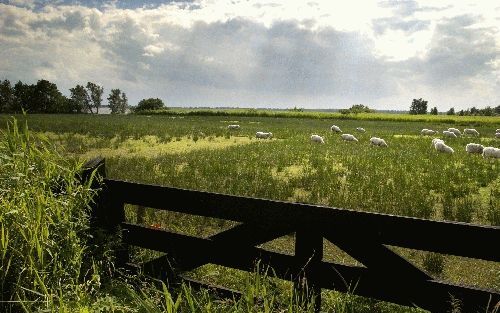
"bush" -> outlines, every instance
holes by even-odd
[[[162,100],[158,98],[147,98],[149,99],[144,99],[139,102],[135,109],[136,112],[144,111],[149,110],[157,110],[162,109],[164,108],[164,104]]]

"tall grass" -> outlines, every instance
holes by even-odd
[[[0,301],[15,311],[22,307],[27,310],[57,301],[62,297],[75,297],[78,292],[76,287],[80,285],[80,279],[91,267],[85,259],[88,252],[85,243],[89,236],[88,227],[87,205],[93,192],[86,185],[82,185],[76,178],[81,164],[59,154],[50,143],[29,132],[26,124],[20,126],[15,119],[8,123],[7,129],[1,133],[0,144],[0,231],[1,235],[0,246]],[[86,288],[93,289],[95,284],[88,279]]]

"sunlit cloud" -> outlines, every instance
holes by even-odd
[[[45,1],[29,0],[0,1],[0,78],[30,82],[45,78],[57,83],[64,92],[75,85],[93,81],[100,83],[107,89],[120,88],[127,93],[132,104],[146,97],[162,97],[169,105],[188,106],[241,106],[339,108],[361,103],[380,109],[407,109],[413,97],[423,97],[441,110],[451,107],[498,105],[500,101],[500,8],[491,1],[449,2],[421,1],[368,1],[354,0],[344,3],[329,1],[242,1],[238,0],[156,1],[125,2],[121,1]]]

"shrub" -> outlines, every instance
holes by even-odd
[[[147,98],[149,99],[144,99],[139,102],[134,111],[137,112],[149,110],[157,110],[162,109],[164,108],[164,104],[162,100],[158,98]]]

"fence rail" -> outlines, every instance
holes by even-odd
[[[167,255],[140,265],[146,273],[163,278],[173,277],[168,261],[174,259],[177,271],[186,271],[210,263],[247,271],[253,271],[257,260],[272,267],[278,277],[294,282],[297,289],[307,288],[310,294],[314,295],[318,310],[321,303],[321,288],[337,290],[409,306],[416,306],[435,312],[449,311],[451,298],[461,301],[463,312],[485,312],[500,303],[500,293],[496,290],[490,290],[459,285],[437,280],[391,250],[388,246],[395,246],[492,261],[500,263],[500,228],[462,223],[437,221],[348,210],[312,205],[235,196],[123,181],[104,178],[101,191],[96,198],[93,213],[95,225],[111,232],[118,230],[122,232],[123,249],[119,255],[118,261],[124,264],[128,262],[127,246],[131,245],[167,253]],[[241,222],[237,226],[207,238],[200,238],[126,222],[124,208],[125,203],[158,209]],[[323,241],[324,237],[365,266],[352,266],[323,261]],[[267,251],[255,246],[295,232],[295,255],[288,255]],[[98,159],[88,164],[85,178],[95,169],[105,178],[105,159]]]

